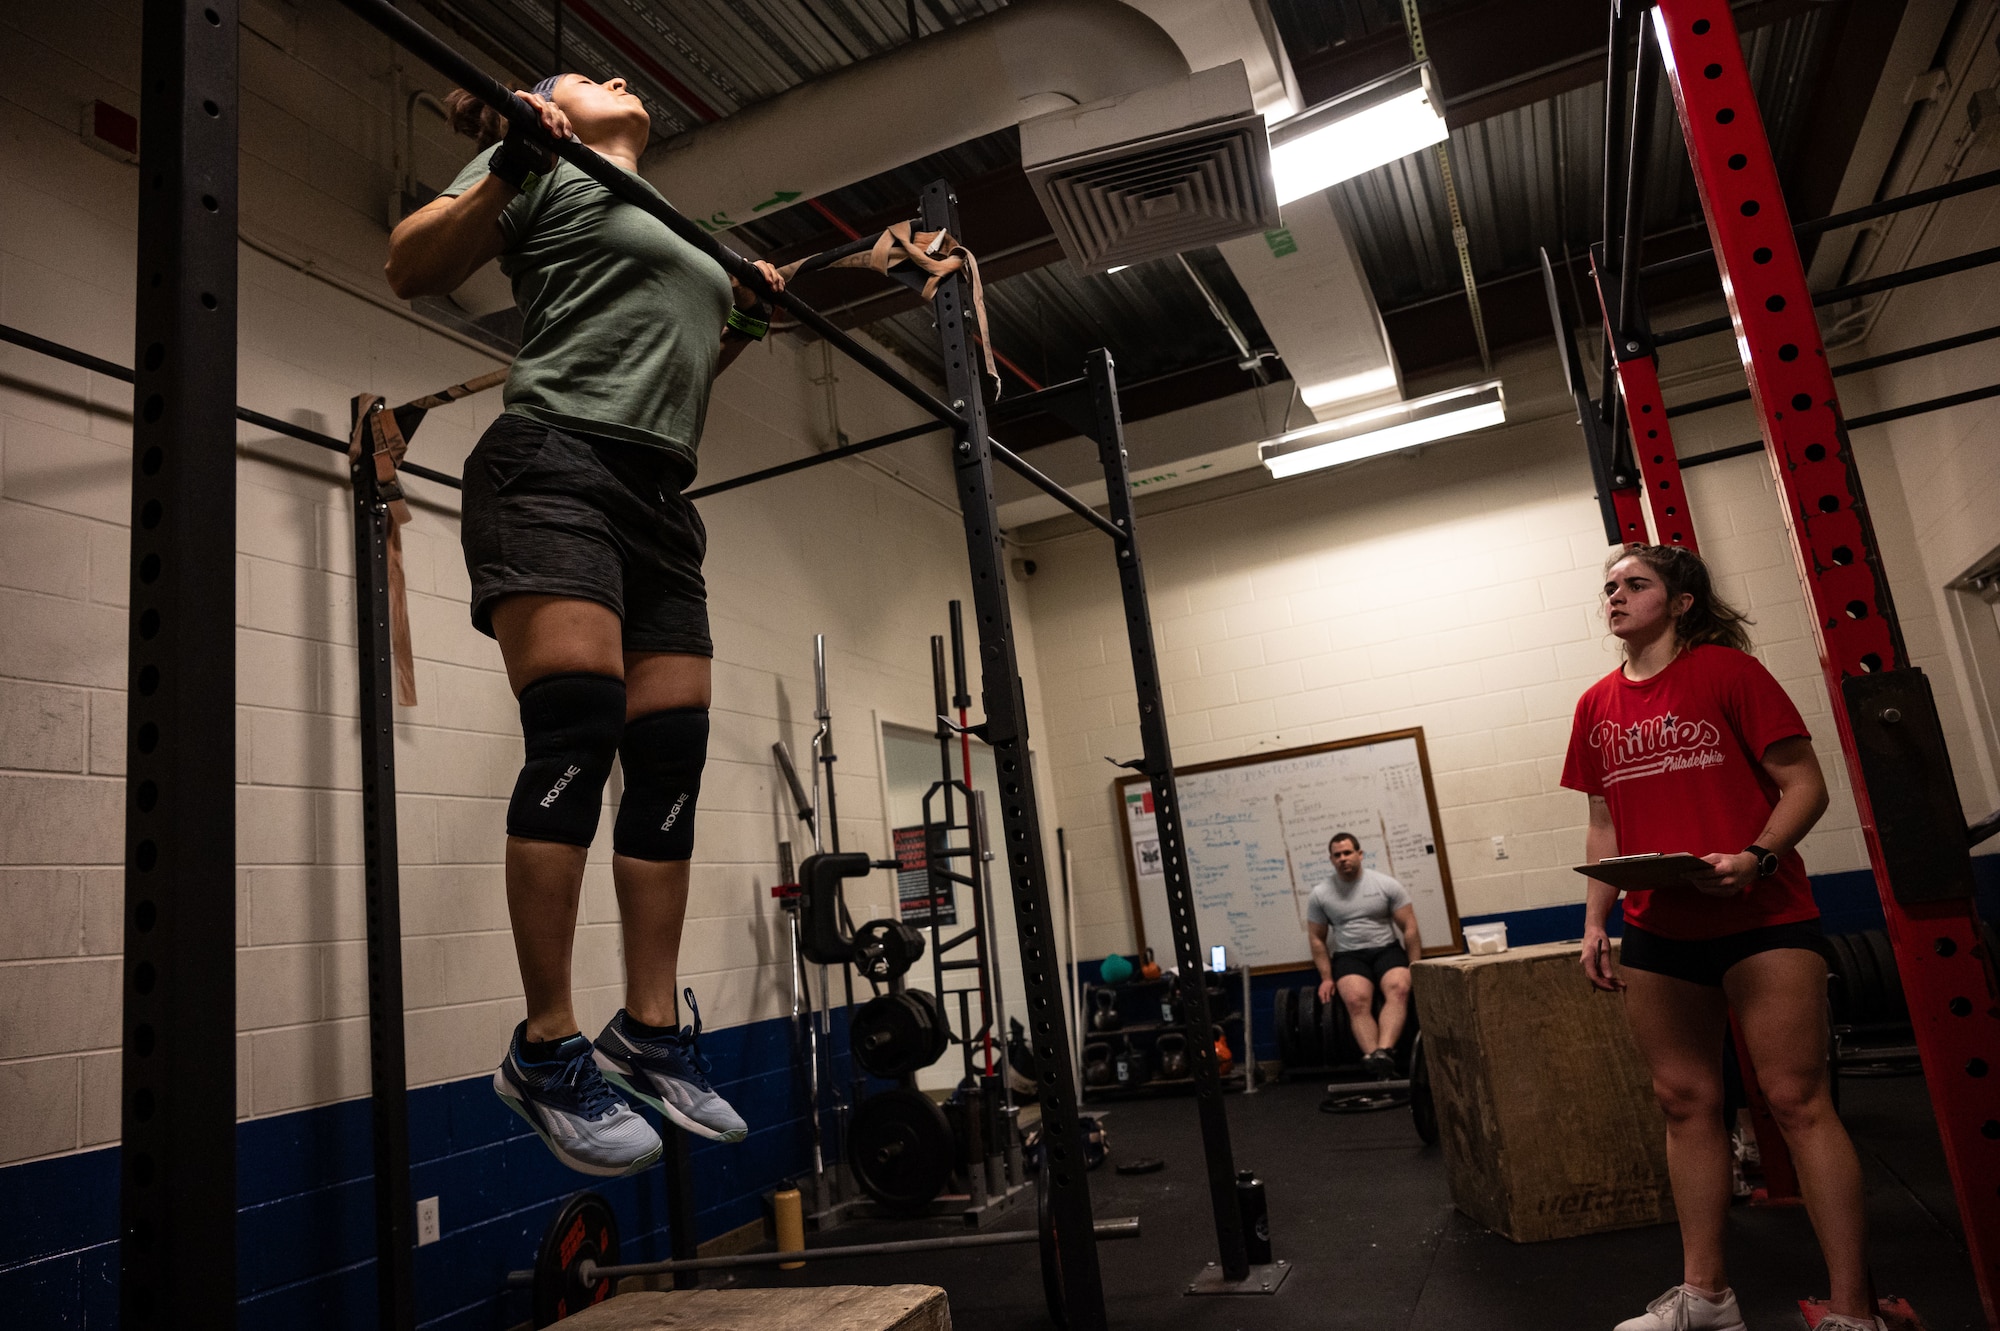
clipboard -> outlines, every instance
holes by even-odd
[[[1573,867],[1575,872],[1627,891],[1690,887],[1689,874],[1709,872],[1711,867],[1700,857],[1685,853],[1649,853],[1608,858],[1594,864]]]

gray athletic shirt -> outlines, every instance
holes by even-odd
[[[1412,903],[1409,893],[1396,879],[1364,867],[1357,881],[1348,883],[1335,874],[1317,883],[1310,892],[1307,907],[1307,920],[1329,926],[1329,950],[1335,952],[1355,952],[1398,945],[1400,940],[1391,922],[1392,912]]]

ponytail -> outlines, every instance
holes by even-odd
[[[466,90],[454,88],[444,98],[450,126],[457,133],[473,139],[482,150],[504,139],[508,127],[506,119]]]

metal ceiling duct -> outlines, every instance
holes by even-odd
[[[1299,389],[1304,406],[1322,421],[1401,398],[1401,378],[1367,279],[1326,193],[1318,192],[1283,206],[1283,226],[1224,244],[1220,249]]]
[[[1052,110],[1097,102],[1188,77],[1188,62],[1175,42],[1153,19],[1119,0],[1023,0],[991,15],[851,65],[655,147],[643,159],[640,173],[680,209],[718,232]]]
[[[1022,164],[1067,255],[1083,272],[1094,273],[1214,244],[1277,226],[1278,210],[1265,123],[1255,106],[1243,63],[1238,61],[1127,95],[1040,116],[1021,123]]]

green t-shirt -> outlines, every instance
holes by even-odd
[[[506,244],[499,261],[524,318],[524,338],[504,389],[505,410],[551,426],[665,448],[684,458],[692,475],[731,296],[729,278],[717,263],[646,212],[616,197],[569,163],[563,162],[512,200],[499,218]],[[469,190],[488,173],[490,148],[472,159],[442,195],[451,198]]]

